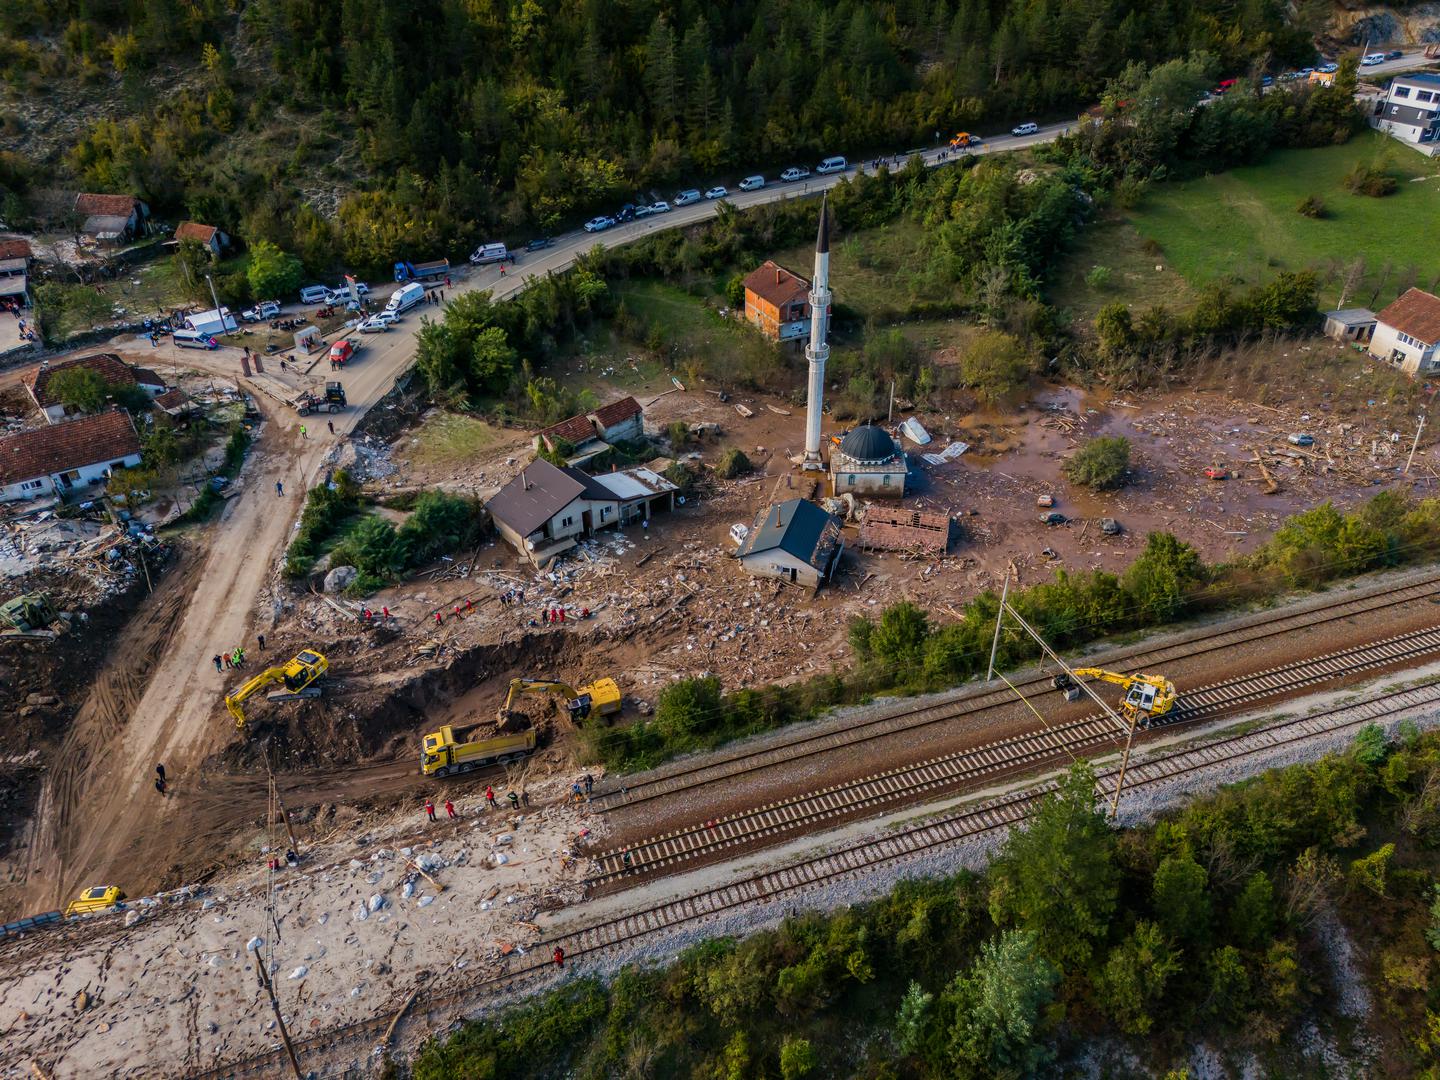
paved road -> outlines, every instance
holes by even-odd
[[[275,577],[277,558],[287,543],[306,485],[313,483],[332,444],[324,416],[308,418],[309,438],[299,438],[300,419],[268,398],[256,396],[269,422],[245,469],[243,492],[229,503],[211,535],[201,574],[189,576],[185,613],[128,724],[109,734],[106,745],[86,748],[95,764],[63,799],[47,787],[40,804],[41,829],[33,846],[28,890],[35,905],[56,904],[86,884],[115,879],[133,893],[155,884],[181,831],[171,817],[186,813],[184,795],[189,770],[234,737],[227,721],[213,720],[218,700],[238,681],[216,673],[209,659],[215,652],[254,642],[256,600]],[[501,277],[496,266],[472,272],[446,295],[486,288],[499,300],[515,295],[534,277],[568,269],[579,254],[599,244],[614,247],[716,215],[716,203],[703,202],[592,235],[577,230],[556,238],[554,247],[527,257]],[[424,307],[409,311],[403,322],[382,335],[358,335],[364,349],[342,376],[352,408],[334,418],[338,438],[347,435],[413,363],[416,334],[425,316],[438,317],[438,308]],[[142,349],[149,359],[238,378],[240,349],[224,349],[210,353],[147,348],[131,339],[120,344]],[[818,195],[854,173],[847,172],[732,194],[728,200],[738,208]],[[999,136],[972,153],[1001,153],[1053,141],[1074,122],[1050,124],[1026,137]],[[163,760],[178,779],[176,798],[160,801],[150,785],[152,765]],[[1419,53],[1366,71],[1381,74],[1425,65]],[[955,161],[957,154],[930,148],[918,151],[929,167]],[[323,362],[310,376],[317,383],[330,373]],[[277,479],[287,485],[284,498],[274,492]]]

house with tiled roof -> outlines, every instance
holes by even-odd
[[[0,502],[39,498],[54,494],[62,496],[101,484],[115,469],[139,466],[141,459],[141,441],[128,413],[118,409],[0,437]]]
[[[36,406],[50,423],[58,423],[66,417],[66,405],[56,397],[51,386],[58,373],[77,368],[93,370],[113,386],[136,386],[145,391],[153,399],[166,391],[164,380],[153,371],[128,364],[115,354],[103,353],[68,358],[57,361],[46,361],[22,375],[22,382]]]
[[[580,466],[611,447],[612,442],[638,439],[643,436],[643,407],[632,397],[628,396],[585,414],[574,416],[537,432],[531,439],[535,449],[553,452],[564,446],[568,465]]]
[[[148,205],[134,195],[79,193],[76,197],[73,209],[77,218],[81,219],[80,233],[97,240],[111,242],[126,242],[145,233],[150,213]]]
[[[776,341],[799,340],[808,334],[811,315],[808,297],[811,282],[768,260],[744,279],[745,301],[745,318],[763,334]]]
[[[1425,374],[1440,368],[1440,297],[1417,288],[1410,288],[1401,296],[1377,314],[1374,332],[1367,347],[1370,354],[1399,368],[1407,374]]]
[[[177,243],[186,240],[196,241],[209,249],[213,257],[219,257],[223,249],[229,246],[230,242],[228,235],[216,227],[187,221],[181,223],[175,231],[174,238]]]
[[[0,302],[13,301],[29,307],[28,279],[33,253],[30,243],[27,239],[19,237],[0,238]]]

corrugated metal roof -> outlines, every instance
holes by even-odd
[[[647,468],[639,467],[626,470],[596,475],[592,478],[621,501],[628,501],[676,491],[678,487],[660,475]]]

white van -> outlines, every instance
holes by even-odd
[[[482,244],[470,257],[470,262],[475,265],[481,265],[497,263],[509,259],[510,255],[505,244],[501,243]]]
[[[210,334],[188,329],[180,329],[173,332],[173,342],[177,347],[210,350],[218,349],[218,342]]]
[[[1365,55],[1360,62],[1362,66],[1372,66],[1384,63],[1386,60],[1386,53],[1370,53]]]
[[[766,183],[765,178],[760,175],[755,175],[744,178],[738,185],[741,190],[746,191],[751,191],[760,189],[764,187]]]
[[[701,192],[696,189],[688,189],[678,193],[673,200],[675,206],[685,206],[694,203],[700,202],[702,198]]]
[[[330,289],[322,285],[313,285],[302,288],[300,295],[301,302],[307,304],[328,303],[332,297]]]
[[[401,287],[392,294],[385,309],[398,315],[408,310],[424,300],[426,294],[424,286],[418,282],[411,282]]]
[[[828,157],[817,166],[816,171],[819,174],[827,174],[845,171],[848,167],[848,163],[845,157],[842,156]]]

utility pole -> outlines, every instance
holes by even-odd
[[[296,1080],[305,1080],[279,1005],[272,981],[266,968],[266,962],[257,949],[255,956],[259,981],[266,991],[273,1009],[277,1024],[295,1076]]]
[[[895,380],[892,378],[890,386],[889,399],[889,407],[887,417],[887,424],[893,423],[893,414],[895,394]]]
[[[1007,606],[1008,589],[1010,574],[1007,568],[1002,588],[1002,594],[997,615],[996,626],[992,642],[992,646],[987,674],[987,683],[993,681],[995,670],[995,661],[998,648],[998,643],[1003,616]]]
[[[278,786],[275,781],[269,757],[267,743],[262,749],[262,757],[266,770],[270,791],[280,812],[281,817],[286,827],[290,842],[290,850],[294,852],[298,860],[300,852],[299,845],[293,830],[292,824],[279,792]]]
[[[1424,413],[1417,415],[1417,427],[1407,461],[1403,471],[1403,475],[1408,475],[1418,446],[1418,442],[1426,422],[1426,417]]]
[[[209,285],[216,311],[222,322],[222,333],[225,328],[224,323],[224,319],[213,282],[212,274],[206,273],[206,279]]]

